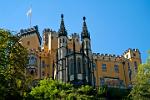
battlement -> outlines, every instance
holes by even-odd
[[[55,33],[57,32],[49,28],[45,28],[43,31],[43,33],[47,32],[51,32]]]
[[[121,61],[125,58],[121,55],[109,54],[103,54],[97,53],[93,53],[93,58],[98,60],[111,61]]]
[[[33,34],[37,34],[40,44],[41,44],[41,39],[42,39],[40,35],[38,30],[38,26],[37,25],[30,28],[26,29],[21,29],[19,33],[18,32],[17,36],[22,37],[31,36]]]
[[[32,34],[36,32],[38,32],[38,26],[36,26],[38,25],[34,26],[31,28],[25,29],[21,29],[19,33],[16,35],[21,36],[28,35]]]
[[[123,54],[124,55],[129,52],[136,52],[140,53],[139,50],[140,49],[132,49],[130,48],[126,50]]]
[[[75,38],[79,38],[79,34],[75,33],[74,32],[71,36]]]

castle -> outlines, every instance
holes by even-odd
[[[19,42],[26,48],[28,49],[29,54],[28,59],[29,57],[29,62],[27,66],[27,73],[32,75],[35,79],[42,79],[46,77],[51,77],[54,79],[59,80],[63,82],[69,82],[76,85],[82,85],[87,84],[98,87],[99,86],[106,85],[109,87],[118,87],[127,88],[131,86],[135,76],[137,72],[137,68],[140,63],[141,65],[141,58],[140,53],[138,49],[130,49],[130,48],[124,52],[121,56],[118,56],[109,54],[105,54],[93,53],[92,51],[90,34],[86,23],[86,19],[87,18],[83,17],[83,24],[81,34],[81,42],[79,34],[75,33],[74,33],[70,36],[69,37],[65,26],[63,13],[61,16],[61,20],[60,27],[58,31],[52,31],[54,30],[48,28],[43,30],[43,38],[42,40],[38,30],[38,26],[35,26],[31,28],[27,29],[21,29],[18,35],[21,37]]]

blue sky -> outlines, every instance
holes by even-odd
[[[32,25],[38,25],[41,33],[44,28],[50,28],[57,31],[59,27],[60,23],[60,16],[63,12],[66,28],[69,34],[74,32],[81,33],[82,27],[82,16],[86,16],[87,21],[88,29],[91,35],[92,44],[92,48],[93,52],[100,53],[105,53],[121,55],[123,52],[129,48],[137,48],[140,50],[142,57],[142,61],[145,62],[147,55],[147,51],[150,50],[149,44],[150,32],[150,0],[1,0],[0,7],[0,28],[11,29],[9,30],[18,31],[22,28],[29,28],[29,18],[25,15],[32,4]]]

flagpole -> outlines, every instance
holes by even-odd
[[[31,21],[32,13],[30,16],[30,29],[31,27]]]
[[[32,8],[31,6],[27,13],[27,17],[29,17],[29,25],[31,29],[32,16]]]

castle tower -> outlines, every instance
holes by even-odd
[[[86,55],[91,58],[92,53],[91,49],[91,45],[90,34],[89,34],[85,20],[86,20],[86,17],[83,17],[83,25],[81,34],[81,38],[83,46],[82,48],[83,48],[85,55]]]
[[[50,51],[50,55],[51,54],[55,51],[56,51],[56,50],[58,46],[55,44],[59,44],[57,43],[58,39],[57,40],[58,35],[57,32],[53,31],[52,29],[46,28],[43,30],[43,44],[42,49],[44,49],[44,51]]]
[[[27,67],[26,74],[28,74],[32,75],[34,79],[40,78],[39,77],[39,65],[40,65],[38,61],[39,61],[38,51],[40,48],[41,42],[41,38],[38,30],[38,26],[33,26],[33,27],[26,29],[21,29],[19,33],[17,34],[20,38],[19,43],[20,41],[20,43],[23,47],[27,48],[29,56],[28,54],[28,61],[29,59]]]
[[[58,32],[58,51],[57,66],[57,79],[64,82],[66,81],[66,75],[67,77],[66,73],[67,75],[66,70],[66,61],[65,57],[67,54],[67,32],[65,28],[63,16],[63,13],[61,16],[61,21],[60,28]]]
[[[38,50],[41,44],[41,39],[40,34],[38,30],[38,26],[34,26],[31,28],[25,29],[21,29],[19,33],[18,32],[18,36],[20,36],[21,37],[19,42],[23,45],[21,46],[25,46],[23,47],[30,49],[34,49]]]
[[[128,76],[127,81],[132,84],[132,80],[133,82],[136,74],[137,74],[138,70],[138,65],[142,64],[141,63],[141,55],[138,49],[130,49],[130,48],[126,51],[125,52],[123,55],[127,60],[128,58],[128,65],[127,63],[128,69],[128,73],[127,71]]]

